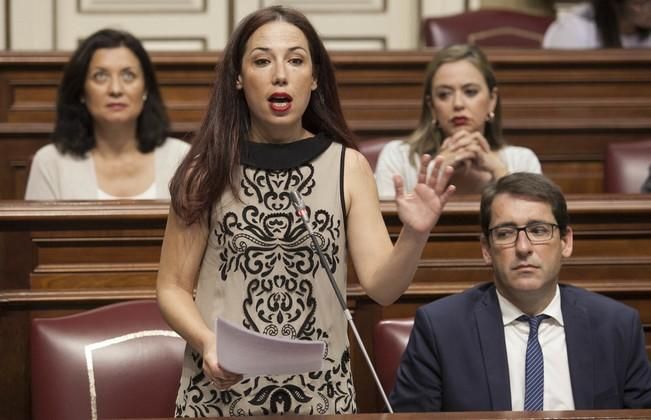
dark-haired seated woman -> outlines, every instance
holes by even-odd
[[[153,66],[142,44],[129,33],[105,28],[93,34],[84,41],[74,53],[65,69],[58,94],[56,123],[53,135],[53,143],[39,149],[33,159],[26,190],[25,198],[31,200],[120,199],[170,199],[168,184],[178,165],[189,149],[189,145],[181,140],[167,137],[169,122],[156,80]]]
[[[553,49],[627,48],[651,48],[651,0],[593,0],[575,5],[566,12],[562,12],[546,31],[543,42],[543,47]]]

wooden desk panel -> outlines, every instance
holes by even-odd
[[[478,419],[496,420],[531,419],[633,419],[651,419],[651,410],[579,410],[577,411],[552,411],[530,412],[463,412],[429,413],[365,414],[326,416],[297,416],[296,419],[315,420],[329,420],[333,419],[342,420],[427,420],[450,419],[465,419],[469,420]],[[252,416],[250,420],[286,420],[284,416]],[[227,417],[234,420],[234,417]]]
[[[0,337],[12,337],[11,344],[0,346],[0,383],[0,407],[9,407],[23,418],[27,418],[29,387],[27,372],[29,318],[33,315],[52,316],[66,312],[82,310],[122,300],[154,297],[154,286],[162,237],[169,205],[163,202],[69,202],[49,203],[0,201]],[[569,196],[568,204],[575,235],[575,255],[565,263],[561,272],[562,281],[599,291],[640,310],[651,355],[651,200],[641,196]],[[371,301],[358,284],[353,269],[349,270],[347,299],[359,331],[373,357],[372,329],[379,319],[413,316],[417,307],[436,299],[460,291],[491,278],[490,269],[482,262],[479,245],[478,205],[476,196],[457,197],[464,200],[450,203],[430,236],[413,283],[397,303],[384,308]],[[381,403],[361,355],[353,344],[353,367],[360,409],[366,412],[377,410]],[[393,203],[382,203],[382,210],[390,233],[395,240],[401,226]]]
[[[569,193],[598,193],[603,191],[603,157],[606,143],[612,141],[632,141],[651,138],[651,50],[556,51],[541,50],[486,49],[495,68],[503,105],[505,138],[511,143],[532,148],[541,159],[544,171]],[[399,52],[336,52],[332,54],[345,116],[352,128],[362,139],[405,137],[414,128],[419,114],[425,68],[432,56],[433,50]],[[0,56],[0,199],[20,199],[24,190],[25,164],[38,147],[47,143],[54,116],[56,91],[63,67],[68,59],[68,53],[28,53],[2,52]],[[218,53],[158,53],[151,53],[162,92],[173,123],[173,133],[181,138],[196,129],[205,111],[215,75],[214,66],[221,57]]]

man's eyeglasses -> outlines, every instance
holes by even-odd
[[[496,245],[509,245],[516,242],[520,231],[524,231],[527,237],[531,243],[540,243],[548,241],[553,238],[554,228],[558,228],[557,224],[538,222],[521,227],[509,226],[500,226],[489,229],[489,233],[491,242]]]

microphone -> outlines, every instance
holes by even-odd
[[[320,259],[321,263],[327,274],[328,278],[346,319],[356,339],[358,345],[363,355],[375,381],[377,387],[389,412],[394,413],[367,352],[362,340],[355,325],[351,314],[340,290],[336,283],[330,266],[327,261],[310,225],[306,207],[300,194],[296,191],[291,191],[289,194],[291,202],[307,231],[311,239],[315,249]]]

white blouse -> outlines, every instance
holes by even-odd
[[[409,157],[409,145],[402,140],[393,140],[386,144],[379,155],[375,171],[375,177],[380,200],[394,200],[395,194],[393,176],[397,174],[402,176],[406,192],[411,192],[416,185],[420,164],[416,159],[416,166],[412,166]],[[542,173],[540,162],[534,152],[528,148],[508,145],[501,148],[498,152],[499,157],[504,163],[509,173],[518,172],[525,172]]]
[[[556,20],[550,25],[545,34],[543,41],[543,48],[556,49],[590,49],[603,48],[594,18],[594,9],[590,3],[581,3],[564,12],[561,12]],[[651,35],[644,38],[634,35],[621,35],[621,43],[624,48],[651,48]]]

